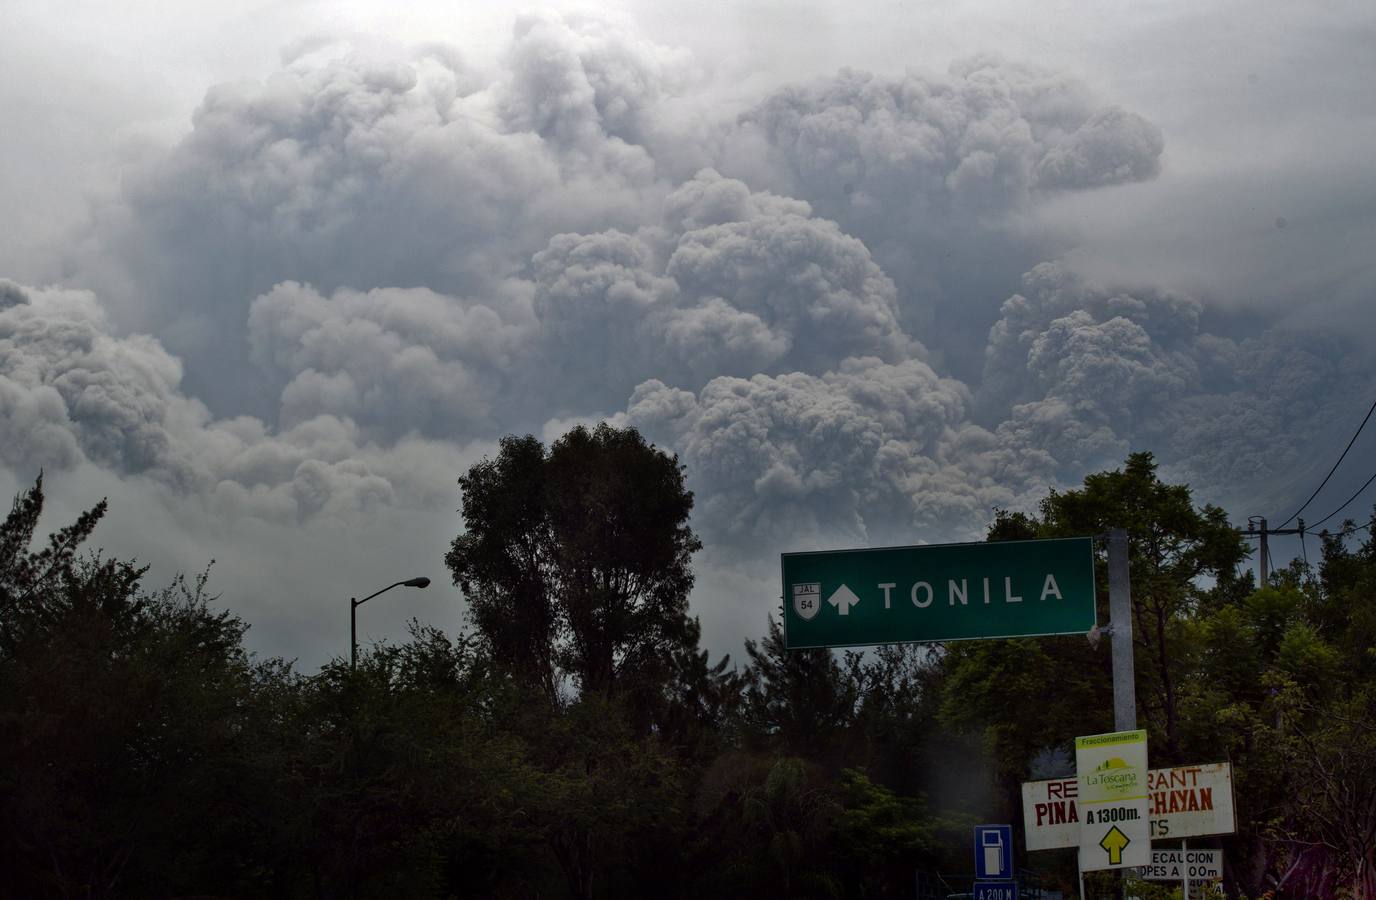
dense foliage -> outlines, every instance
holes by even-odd
[[[353,670],[342,657],[312,676],[244,651],[245,623],[218,608],[203,576],[151,591],[139,566],[81,550],[106,512],[103,502],[33,551],[43,500],[43,480],[17,498],[0,537],[0,895],[22,897],[908,897],[968,889],[971,823],[1018,820],[1018,782],[1060,773],[1073,736],[1111,728],[1108,645],[1074,637],[846,652],[788,652],[773,618],[739,664],[708,659],[686,604],[698,540],[687,525],[692,502],[677,461],[626,429],[578,429],[547,448],[534,438],[511,438],[462,477],[464,528],[446,560],[472,606],[472,633],[449,636],[416,622],[406,643],[368,647]],[[1225,839],[1230,890],[1251,895],[1376,897],[1376,651],[1376,541],[1328,537],[1315,569],[1296,563],[1260,588],[1237,572],[1246,550],[1220,510],[1196,507],[1187,487],[1160,483],[1150,454],[1134,454],[1121,470],[1090,475],[1081,489],[1048,495],[1036,516],[999,513],[990,540],[1128,530],[1131,536],[1139,706],[1156,762],[1233,762],[1240,833]],[[1047,886],[1074,887],[1074,857],[1062,851],[1019,856]]]

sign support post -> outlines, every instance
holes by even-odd
[[[1119,731],[1137,730],[1129,561],[1129,546],[1126,528],[1110,528],[1109,533],[1109,552],[1108,556],[1109,578],[1111,646],[1115,728]],[[1123,881],[1123,893],[1126,898],[1126,881]]]
[[[1182,840],[1181,846],[1182,854],[1187,864],[1182,867],[1182,900],[1189,900],[1189,878],[1187,846],[1187,841]]]
[[[1130,579],[1129,572],[1129,551],[1127,531],[1122,528],[1112,528],[1109,532],[1109,564],[1110,619],[1115,728],[1119,731],[1137,730]]]

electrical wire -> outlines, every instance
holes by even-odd
[[[1338,538],[1347,536],[1361,530],[1369,530],[1373,528],[1373,524],[1376,524],[1376,518],[1372,521],[1365,524],[1355,524],[1341,531],[1330,533],[1325,530],[1320,532],[1308,531],[1307,533],[1317,537],[1322,537],[1325,533],[1331,538]]]
[[[1340,512],[1357,499],[1376,479],[1376,471],[1372,475],[1350,498],[1328,515],[1314,523],[1314,527],[1327,521]]]
[[[1326,485],[1353,445],[1376,409],[1376,400],[1372,405],[1351,439],[1338,459],[1323,480],[1301,507],[1277,527],[1282,528],[1301,514],[1308,505]]]

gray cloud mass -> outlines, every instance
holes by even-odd
[[[988,55],[965,56],[940,73],[843,71],[740,96],[714,80],[712,60],[656,42],[629,25],[584,15],[520,15],[494,63],[475,63],[461,45],[299,40],[267,78],[211,86],[179,138],[128,163],[119,190],[99,195],[62,249],[62,278],[40,285],[0,280],[0,464],[15,482],[42,467],[153,497],[167,520],[250,544],[254,521],[278,536],[298,528],[317,562],[353,528],[385,543],[380,523],[408,513],[457,529],[455,477],[508,431],[554,435],[570,423],[605,418],[634,425],[682,459],[697,499],[694,523],[709,545],[697,603],[712,636],[742,616],[720,592],[768,582],[779,550],[979,538],[995,507],[1022,508],[1139,448],[1156,450],[1168,475],[1191,482],[1204,500],[1283,503],[1300,490],[1316,455],[1376,380],[1372,361],[1341,328],[1295,327],[1277,312],[1230,318],[1247,297],[1216,297],[1148,277],[1091,278],[1072,218],[1039,215],[1152,190],[1173,178],[1163,130],[1121,98],[1065,70]]]

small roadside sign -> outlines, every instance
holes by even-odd
[[[1150,839],[1154,840],[1197,837],[1235,833],[1236,828],[1230,763],[1225,762],[1151,769],[1148,773]],[[1027,850],[1033,851],[1074,847],[1080,843],[1080,821],[1078,807],[1078,783],[1074,777],[1022,783],[1024,833]]]
[[[1016,882],[1008,881],[976,881],[974,885],[973,900],[1018,900],[1018,890]]]
[[[1223,858],[1221,849],[1169,849],[1171,850],[1152,850],[1150,865],[1136,869],[1138,876],[1144,879],[1177,882],[1181,882],[1187,878],[1191,881],[1216,881],[1223,877]]]
[[[1004,880],[1012,878],[1012,828],[1009,824],[977,825],[974,830],[974,840],[976,880]]]
[[[1147,738],[1144,729],[1078,737],[1076,743],[1078,804],[1080,815],[1080,864],[1083,871],[1142,866],[1150,863],[1150,843],[1148,817]]]

